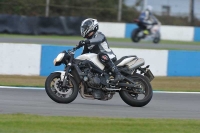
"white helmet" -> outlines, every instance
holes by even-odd
[[[89,33],[94,32],[96,32],[98,30],[99,26],[98,25],[98,21],[97,20],[92,18],[87,18],[89,19],[86,19],[82,21],[80,29],[82,37],[85,38],[87,38],[89,34]]]
[[[146,9],[150,11],[151,13],[153,9],[153,7],[151,5],[148,5]]]

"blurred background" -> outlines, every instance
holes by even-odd
[[[200,0],[118,0],[8,0],[0,0],[0,43],[13,43],[9,45],[8,44],[0,45],[0,49],[4,54],[0,54],[0,58],[4,59],[4,57],[11,58],[4,51],[8,50],[13,50],[17,56],[20,50],[23,51],[30,51],[34,48],[33,55],[39,57],[31,64],[27,65],[26,61],[21,61],[25,63],[19,65],[14,72],[12,62],[8,63],[6,58],[4,64],[0,65],[0,74],[12,74],[39,75],[46,76],[56,68],[52,64],[53,58],[63,49],[72,48],[70,47],[59,47],[55,53],[55,47],[46,45],[52,45],[73,46],[83,39],[80,35],[80,25],[83,20],[87,18],[96,18],[99,23],[99,29],[106,35],[110,47],[116,47],[115,51],[118,58],[124,55],[119,48],[125,48],[131,50],[125,54],[135,54],[145,59],[147,64],[151,64],[153,73],[157,76],[200,76],[200,63],[196,60],[200,60],[200,7],[199,9]],[[142,40],[137,43],[131,40],[133,34],[138,25],[134,23],[134,19],[138,18],[141,12],[145,10],[149,4],[153,7],[152,12],[161,23],[161,27],[159,30],[161,40],[159,43],[153,44],[148,40]],[[31,44],[38,44],[32,48],[33,45],[26,46],[22,45],[16,45],[16,43]],[[26,65],[27,71],[22,72],[18,68],[24,68]],[[33,57],[31,56],[25,60],[30,61]],[[139,50],[139,52],[133,49],[149,49],[147,50]],[[159,56],[155,55],[151,54],[158,52]],[[19,58],[24,56],[22,53]],[[19,47],[19,51],[15,50]],[[151,61],[155,59],[155,63]]]
[[[100,21],[105,22],[124,22],[129,23],[133,22],[133,19],[138,17],[140,12],[148,5],[151,5],[153,8],[153,12],[163,25],[173,25],[196,26],[200,25],[200,10],[199,6],[200,4],[200,0],[163,0],[165,1],[157,0],[8,0],[0,0],[0,14],[8,14],[30,16],[44,16],[48,17],[63,16],[77,16],[92,17],[96,18]]]

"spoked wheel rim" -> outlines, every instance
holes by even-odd
[[[74,88],[72,82],[70,81],[71,80],[67,81],[67,83],[65,87],[62,86],[63,82],[61,81],[60,77],[55,77],[51,82],[50,84],[51,90],[57,97],[66,98],[70,97],[73,93]]]
[[[130,92],[127,93],[134,99],[137,100],[142,100],[146,97],[148,92],[146,90],[146,86],[142,81],[138,80],[134,80],[135,84],[135,86],[137,89],[129,87],[128,90],[134,90]]]
[[[129,79],[133,81],[133,83],[128,81],[127,83],[135,85],[133,87],[123,88],[125,89],[119,92],[120,96],[124,102],[131,106],[138,107],[142,107],[149,103],[151,101],[153,94],[152,88],[150,83],[149,80],[142,75],[136,73],[133,75],[128,77]]]

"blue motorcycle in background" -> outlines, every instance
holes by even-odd
[[[131,37],[132,41],[137,43],[138,42],[142,39],[147,40],[149,40],[154,41],[152,42],[156,44],[159,43],[161,38],[160,29],[161,23],[155,19],[156,20],[152,23],[145,23],[139,19],[135,19],[134,21],[138,26],[138,28],[134,29],[131,34]]]

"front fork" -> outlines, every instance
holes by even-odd
[[[63,79],[63,83],[62,86],[65,87],[68,80],[67,81],[68,76],[67,78],[69,70],[71,66],[67,66],[66,71],[65,69],[65,74]]]
[[[69,62],[67,65],[67,67],[65,69],[65,74],[63,79],[63,83],[62,86],[65,87],[68,80],[66,79],[69,77],[67,77],[70,69],[72,65],[72,62],[74,58],[74,54],[72,54]]]

